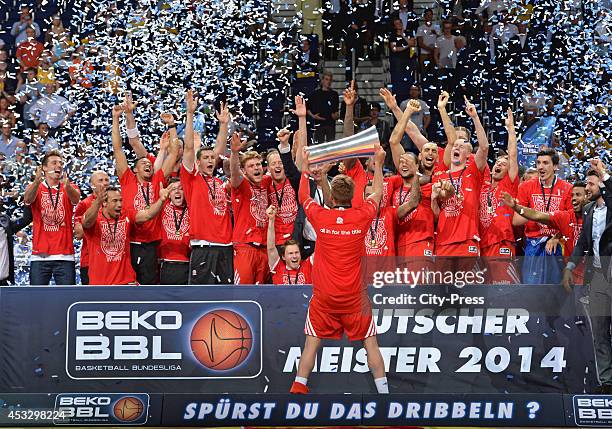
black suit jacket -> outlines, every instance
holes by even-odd
[[[13,251],[14,239],[13,235],[28,225],[32,222],[32,213],[30,207],[26,205],[22,217],[16,220],[11,219],[7,214],[3,213],[0,214],[0,229],[3,229],[7,235],[7,239],[9,262],[9,276],[5,279],[0,279],[0,284],[5,282],[14,283],[14,258]]]
[[[593,279],[593,271],[592,258],[594,254],[593,249],[592,229],[593,227],[593,215],[596,202],[591,202],[583,208],[583,227],[578,241],[570,258],[570,262],[577,264],[583,256],[588,258],[585,268],[584,282],[586,286]],[[610,269],[610,258],[612,255],[612,177],[604,182],[605,187],[601,190],[604,198],[607,209],[606,222],[605,228],[599,243],[599,253],[604,273],[608,274]]]

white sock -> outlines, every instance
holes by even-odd
[[[382,377],[374,380],[376,385],[377,390],[379,394],[388,394],[389,392],[388,384],[387,379],[386,377]]]
[[[295,381],[304,385],[308,385],[307,384],[308,379],[303,377],[296,376],[295,379]],[[385,380],[386,382],[386,379]]]

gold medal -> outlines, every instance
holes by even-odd
[[[495,213],[495,210],[493,206],[489,205],[488,208],[488,213],[492,215],[493,214]]]
[[[376,240],[372,239],[374,240],[371,240],[371,245],[372,247],[376,247]]]
[[[181,234],[180,233],[180,230],[177,229],[175,233],[177,235]]]
[[[146,205],[145,209],[148,210],[150,207],[150,205]]]

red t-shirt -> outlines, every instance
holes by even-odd
[[[268,198],[267,190],[271,179],[268,175],[262,179],[261,186],[252,185],[246,178],[242,179],[240,185],[236,188],[232,188],[232,205],[234,216],[234,221],[233,240],[234,244],[241,243],[253,243],[262,245],[266,244],[268,218],[266,212],[268,205]]]
[[[366,256],[396,256],[396,248],[395,235],[398,222],[396,207],[389,206],[380,209],[380,215],[374,217],[365,236]]]
[[[583,224],[583,220],[581,216],[578,220],[573,209],[572,210],[560,211],[556,211],[550,214],[550,222],[552,227],[560,231],[562,238],[565,243],[564,255],[569,256],[571,255],[581,233]]]
[[[101,209],[94,224],[88,229],[83,230],[88,241],[90,255],[89,276],[91,285],[123,285],[136,283],[136,275],[131,265],[130,248],[130,233],[135,224],[135,211],[123,209],[122,213],[117,221],[104,216]]]
[[[160,184],[166,184],[163,171],[160,170],[153,175],[151,182],[139,183],[133,171],[128,168],[119,179],[122,190],[123,202],[125,208],[137,212],[145,209],[157,201],[159,197]],[[133,242],[150,243],[161,239],[161,228],[160,215],[140,225],[134,225],[131,229],[131,235],[130,240]]]
[[[78,203],[75,209],[75,222],[81,223],[83,217],[85,213],[91,206],[95,198],[95,194],[91,194],[83,200]],[[89,266],[89,255],[87,239],[83,236],[81,249],[80,266],[84,268]]]
[[[297,195],[290,182],[286,179],[283,184],[278,184],[273,180],[269,180],[268,197],[270,204],[275,206],[277,210],[275,221],[275,241],[277,245],[282,245],[286,240],[291,239],[298,210]]]
[[[502,193],[506,192],[516,198],[518,191],[519,180],[518,176],[512,182],[507,173],[506,176],[499,182],[495,188],[491,190],[491,184],[490,175],[484,177],[480,195],[479,224],[479,229],[481,241],[481,247],[487,247],[505,241],[515,242],[515,238],[512,224],[512,220],[514,211],[503,203]],[[489,206],[495,211],[490,214]]]
[[[520,205],[532,208],[538,211],[549,213],[557,211],[562,211],[573,210],[571,202],[572,185],[564,180],[560,179],[556,179],[551,196],[551,188],[544,188],[543,194],[540,179],[536,177],[519,185],[518,192],[518,201]],[[525,226],[525,236],[532,238],[554,235],[558,230],[532,221],[528,221]]]
[[[44,49],[43,44],[35,40],[27,40],[19,44],[16,51],[15,55],[22,63],[21,70],[38,67],[40,60],[40,56]]]
[[[188,262],[190,254],[190,238],[189,234],[190,224],[190,214],[187,206],[182,207],[178,207],[172,204],[170,200],[166,200],[162,209],[161,217],[162,229],[162,236],[160,244],[158,248],[158,255],[160,259],[171,261],[181,261]]]
[[[289,270],[287,267],[285,262],[280,258],[275,266],[271,271],[273,284],[278,285],[297,285],[312,284],[312,262],[311,257],[304,260],[302,260],[299,269],[295,270]]]
[[[445,149],[446,148],[438,147],[437,152],[438,150],[438,160],[436,164],[434,166],[433,175],[437,172],[443,172],[447,171],[449,167],[445,165],[444,160]]]
[[[470,240],[479,239],[478,232],[478,215],[482,174],[478,169],[475,162],[468,161],[464,169],[450,173],[450,170],[436,173],[433,177],[432,183],[448,180],[451,175],[456,186],[463,198],[461,201],[457,194],[440,204],[440,214],[438,219],[436,245],[445,245],[464,242]]]
[[[33,220],[33,239],[32,254],[37,255],[74,255],[73,234],[73,213],[74,207],[65,191],[64,185],[60,183],[59,188],[49,188],[45,181],[39,185],[36,197],[31,205]],[[78,190],[75,185],[71,183],[74,188]]]
[[[373,174],[366,171],[358,160],[353,168],[345,174],[352,178],[355,184],[355,193],[352,202],[352,206],[356,207],[364,202],[364,193],[367,186],[368,182],[373,181]],[[381,201],[381,209],[389,205],[389,200],[394,186],[396,186],[394,180],[399,179],[401,182],[401,176],[397,175],[390,177],[385,177],[383,180],[383,193]],[[360,198],[357,197],[359,191]]]
[[[321,207],[311,198],[306,198],[303,204],[306,215],[317,233],[317,242],[314,255],[314,265],[317,269],[313,271],[313,295],[311,303],[322,310],[332,313],[353,313],[361,311],[369,304],[366,285],[362,277],[362,259],[365,254],[364,240],[372,221],[377,211],[376,204],[371,200],[366,200],[359,208],[339,209],[326,209]],[[303,182],[307,179],[302,178]]]
[[[225,244],[232,244],[232,230],[230,209],[224,184],[218,177],[205,177],[199,173],[195,167],[193,172],[189,173],[185,167],[181,166],[180,177],[191,218],[200,222],[190,222],[189,229],[189,235],[192,240],[204,240],[212,243]]]
[[[417,208],[403,218],[398,220],[398,226],[397,243],[398,249],[407,246],[407,245],[425,240],[433,240],[434,236],[434,215],[431,206],[431,200],[432,184],[429,183],[421,186],[421,199]],[[402,186],[394,190],[392,201],[393,205],[397,207],[410,200],[411,190],[411,186],[405,187],[402,182]]]

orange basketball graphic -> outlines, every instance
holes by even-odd
[[[214,310],[204,315],[197,321],[192,330],[190,339],[192,351],[199,362],[207,368],[215,370],[231,370],[246,360],[252,348],[252,330],[248,323],[242,316],[231,310]]]
[[[117,401],[113,407],[113,413],[117,419],[123,422],[129,422],[134,421],[141,417],[144,410],[144,405],[141,400],[135,397],[126,396],[122,398]]]

